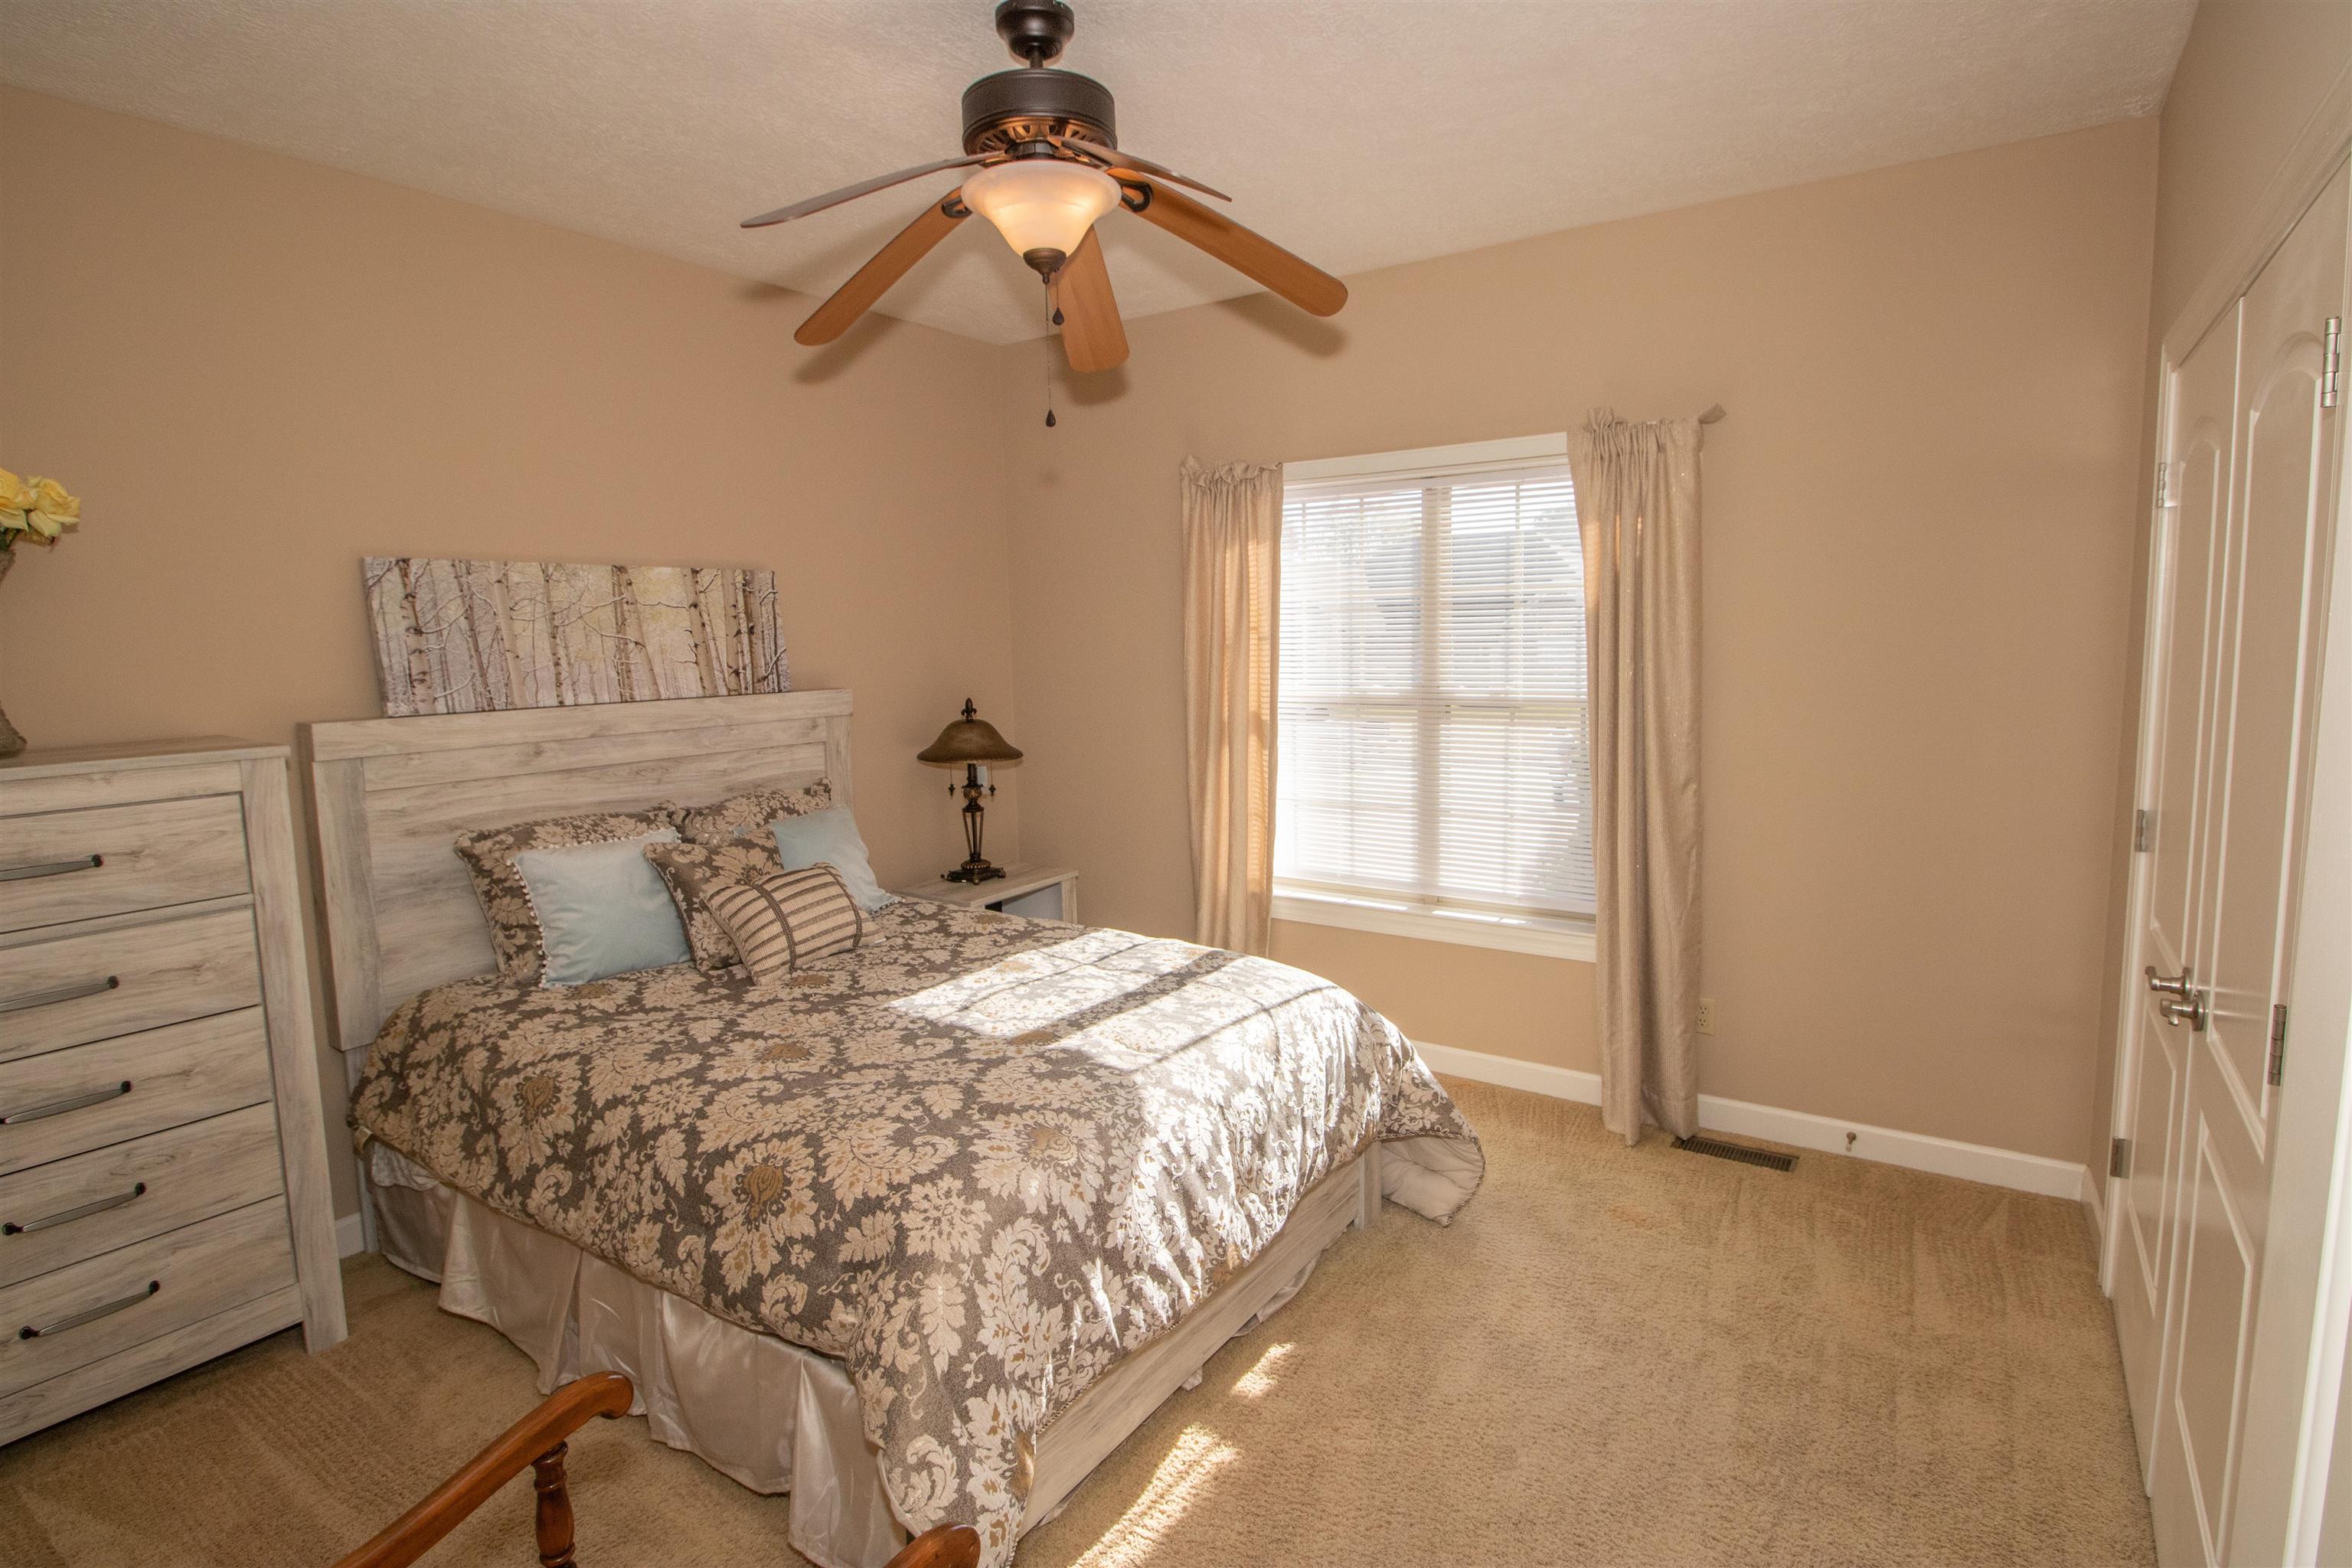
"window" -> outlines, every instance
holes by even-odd
[[[1575,933],[1593,912],[1581,548],[1562,435],[1290,466],[1286,470],[1281,564],[1276,884],[1282,916],[1589,957]]]

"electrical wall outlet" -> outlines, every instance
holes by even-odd
[[[1715,999],[1703,996],[1698,1000],[1697,1023],[1697,1033],[1706,1036],[1713,1036],[1716,1031]]]

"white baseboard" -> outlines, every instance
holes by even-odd
[[[347,1258],[362,1252],[364,1248],[362,1216],[356,1213],[338,1216],[335,1225],[337,1245],[340,1257]]]
[[[2105,1218],[2103,1194],[2105,1180],[2098,1173],[2086,1165],[2084,1169],[2079,1198],[2087,1212],[2093,1229],[2097,1250],[2103,1257],[2105,1239]]]
[[[1414,1045],[1428,1064],[1436,1071],[1596,1106],[1601,1099],[1598,1074],[1419,1041]]]
[[[1699,1097],[1700,1121],[1705,1131],[1760,1138],[1800,1148],[1861,1158],[2044,1195],[2084,1200],[2091,1181],[2083,1164],[1704,1094]],[[1597,1074],[1423,1042],[1414,1042],[1430,1066],[1437,1071],[1584,1103],[1600,1104],[1600,1080]]]

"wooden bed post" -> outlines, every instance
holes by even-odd
[[[1355,1213],[1349,1228],[1369,1230],[1378,1216],[1383,1196],[1381,1178],[1381,1149],[1380,1138],[1376,1134],[1369,1143],[1359,1163],[1359,1188]]]

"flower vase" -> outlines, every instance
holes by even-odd
[[[8,720],[4,709],[0,709],[0,758],[13,757],[25,750],[27,743],[26,739]],[[0,581],[4,581],[15,559],[14,551],[0,549]]]

